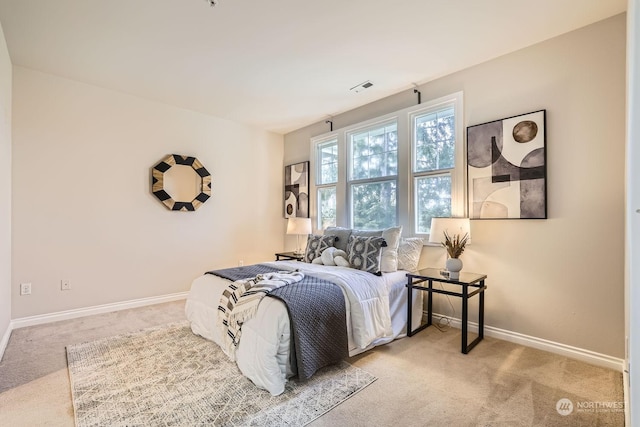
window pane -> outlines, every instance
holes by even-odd
[[[397,123],[387,125],[375,128],[362,132],[350,135],[350,151],[351,155],[350,164],[350,180],[356,180],[392,176],[397,175]]]
[[[386,154],[387,158],[386,157],[387,174],[385,175],[390,176],[397,175],[398,171],[398,170],[397,152],[390,152]]]
[[[326,187],[318,189],[318,225],[319,229],[325,229],[330,226],[336,226],[336,187]]]
[[[381,182],[361,184],[355,184],[351,186],[351,197],[352,227],[366,230],[379,229],[391,227],[397,225],[396,210],[396,189],[397,185],[395,180]]]
[[[422,115],[415,118],[415,135],[414,172],[421,172],[455,168],[455,121],[454,108],[451,107],[446,109],[435,112]]]
[[[366,157],[358,157],[353,159],[351,163],[352,167],[352,179],[356,180],[359,179],[366,179],[369,175],[368,169],[369,167],[368,156]]]
[[[318,163],[320,170],[319,169],[318,185],[336,183],[338,179],[338,149],[337,140],[327,142],[318,145]]]
[[[368,157],[369,165],[368,172],[369,170],[369,178],[374,178],[386,176],[386,162],[383,154],[374,154]]]
[[[416,232],[421,233],[429,233],[431,221],[433,217],[451,217],[451,177],[448,175],[442,175],[436,176],[420,177],[415,179],[415,183],[416,225]]]

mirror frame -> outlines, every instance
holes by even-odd
[[[194,211],[200,207],[211,195],[211,175],[198,159],[193,157],[171,154],[166,157],[152,168],[152,192],[169,210],[178,211]],[[174,200],[164,187],[164,175],[169,169],[176,165],[183,165],[192,167],[196,173],[200,176],[200,193],[191,201],[178,201]]]

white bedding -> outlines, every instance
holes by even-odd
[[[406,334],[406,270],[375,276],[370,273],[345,267],[327,266],[291,261],[266,263],[284,270],[296,269],[338,284],[345,296],[350,357],[375,346],[387,343]],[[289,365],[290,343],[290,328],[287,310],[282,302],[274,298],[265,298],[261,301],[257,315],[242,326],[242,338],[236,352],[237,364],[242,373],[259,387],[267,390],[273,395],[282,394],[287,379],[292,373]],[[216,324],[218,304],[222,293],[230,281],[213,275],[207,274],[194,279],[188,296],[185,310],[193,332],[221,345],[221,340],[219,329]],[[418,325],[422,312],[422,295],[417,291],[414,295],[413,317],[412,324]]]

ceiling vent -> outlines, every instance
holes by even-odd
[[[362,92],[363,91],[373,86],[373,85],[374,84],[367,80],[368,81],[366,81],[355,86],[350,89],[352,91],[356,93]]]

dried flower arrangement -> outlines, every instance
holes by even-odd
[[[452,237],[445,230],[444,234],[445,236],[445,242],[440,243],[447,251],[448,255],[452,258],[459,258],[464,251],[466,245],[470,235],[466,232],[462,238],[457,234]]]

